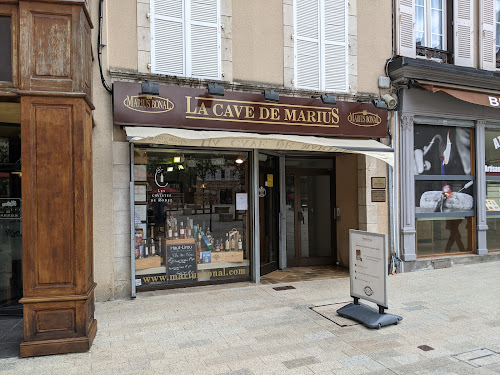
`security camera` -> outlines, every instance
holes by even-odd
[[[397,105],[397,101],[392,95],[388,94],[384,94],[383,96],[382,94],[382,98],[387,105],[388,109],[394,109]]]

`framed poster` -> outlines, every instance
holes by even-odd
[[[135,185],[134,188],[134,196],[135,202],[146,202],[146,185]]]

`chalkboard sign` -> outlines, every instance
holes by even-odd
[[[193,282],[197,281],[196,245],[193,239],[183,239],[179,240],[166,240],[167,272],[167,284],[176,284]]]

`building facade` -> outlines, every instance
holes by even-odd
[[[385,59],[391,48],[391,5],[384,2],[311,1],[249,2],[216,0],[204,2],[182,0],[167,3],[160,1],[102,2],[102,72],[112,95],[97,82],[94,88],[101,104],[94,112],[94,200],[102,202],[94,207],[94,247],[108,250],[96,253],[97,300],[125,298],[144,290],[243,280],[258,282],[260,276],[275,269],[305,265],[336,264],[348,266],[348,229],[362,229],[389,234],[390,188],[387,163],[392,161],[388,124],[393,120],[388,110],[376,108],[372,102],[390,90],[379,86],[379,76],[384,76]],[[374,38],[373,27],[384,31],[387,38]],[[379,177],[381,189],[372,188],[372,177]],[[112,16],[118,12],[124,16],[119,19]]]
[[[400,194],[401,255],[406,270],[448,266],[453,264],[498,259],[498,215],[499,211],[497,142],[498,124],[498,42],[497,27],[499,3],[491,0],[471,1],[464,0],[431,2],[426,0],[400,1],[396,2],[396,25],[395,54],[388,60],[387,69],[400,101],[396,128],[399,141],[397,145]]]
[[[150,0],[30,1],[0,0],[0,163],[0,226],[0,309],[23,313],[24,337],[20,356],[28,356],[88,350],[95,335],[94,302],[128,298],[146,290],[239,281],[257,281],[269,271],[295,266],[337,264],[348,267],[348,229],[358,229],[387,234],[392,252],[396,251],[395,234],[390,230],[394,216],[392,125],[395,118],[381,97],[391,90],[384,67],[392,48],[392,4],[382,0],[322,0],[244,1]],[[384,97],[392,108],[394,98]]]

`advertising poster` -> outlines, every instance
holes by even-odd
[[[472,166],[471,155],[471,129],[467,128],[440,126],[416,125],[414,135],[414,176],[430,176],[426,179],[416,179],[415,190],[416,213],[453,212],[474,210],[473,190],[474,188],[471,173]],[[469,181],[463,176],[471,176]]]
[[[386,238],[385,234],[373,233],[355,230],[350,229],[350,276],[351,296],[356,297],[370,301],[382,306],[387,307],[387,257]]]

